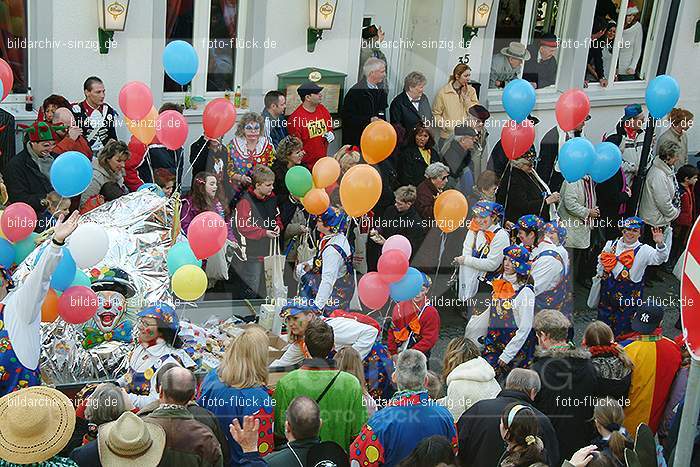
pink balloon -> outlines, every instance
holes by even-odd
[[[575,88],[566,91],[560,96],[556,104],[555,110],[556,118],[560,128],[565,131],[571,131],[581,124],[589,114],[590,108],[590,102],[588,96],[581,89]]]
[[[161,143],[169,149],[176,150],[183,147],[188,135],[188,125],[183,115],[174,110],[169,110],[159,114],[156,124],[156,136]]]
[[[233,127],[236,119],[236,111],[232,102],[223,98],[217,98],[208,103],[205,108],[203,114],[203,125],[204,133],[207,137],[215,139],[221,137]]]
[[[0,221],[0,228],[10,242],[14,243],[22,240],[26,238],[33,232],[36,227],[37,219],[36,213],[32,207],[25,203],[21,202],[17,202],[8,206],[2,214]]]
[[[91,288],[84,286],[72,286],[65,290],[58,300],[58,312],[62,319],[68,323],[75,324],[81,324],[86,322],[93,317],[98,307],[98,298],[95,292]]]
[[[153,104],[153,98],[151,90],[145,83],[138,81],[133,81],[124,85],[121,89],[119,95],[119,105],[125,116],[132,120],[141,120],[147,116]]]
[[[187,230],[187,237],[191,248],[195,255],[199,259],[205,259],[210,257],[217,253],[224,245],[226,241],[228,233],[228,229],[225,221],[219,214],[209,211],[198,214],[192,221]]]
[[[12,69],[8,63],[4,60],[0,58],[0,81],[2,81],[3,89],[3,94],[0,100],[4,100],[7,96],[12,90],[14,82],[14,75]]]
[[[401,250],[389,250],[381,255],[378,261],[377,270],[380,275],[382,280],[387,283],[393,283],[402,279],[408,270],[409,266],[409,260]]]
[[[384,244],[382,248],[382,253],[385,253],[390,250],[399,250],[403,252],[406,258],[410,258],[412,253],[412,247],[410,242],[405,236],[396,234],[389,237]]]
[[[358,283],[358,292],[361,302],[370,309],[377,309],[383,306],[387,302],[390,292],[389,285],[383,281],[378,272],[369,272],[362,277]]]
[[[513,121],[508,121],[503,127],[501,133],[501,141],[504,152],[507,158],[511,160],[516,160],[525,154],[531,147],[535,138],[535,130],[532,122],[527,119],[520,123]]]

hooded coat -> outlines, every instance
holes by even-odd
[[[494,398],[501,392],[501,388],[495,378],[495,371],[487,361],[480,356],[459,365],[450,372],[446,380],[448,394],[437,402],[449,409],[456,423],[464,411],[480,400]]]

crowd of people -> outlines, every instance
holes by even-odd
[[[682,335],[672,339],[663,335],[664,309],[645,299],[644,286],[663,278],[682,256],[698,211],[695,202],[698,168],[689,164],[687,132],[693,122],[693,113],[677,107],[669,115],[670,127],[655,140],[646,163],[642,157],[647,118],[640,103],[627,105],[618,123],[603,139],[621,148],[623,162],[618,172],[606,182],[564,180],[557,165],[560,144],[584,133],[586,121],[568,133],[554,126],[521,159],[509,161],[500,142],[489,152],[487,145],[491,115],[470,83],[471,67],[459,63],[430,105],[423,73],[408,73],[401,93],[388,100],[386,58],[368,49],[361,68],[362,78],[345,94],[342,109],[342,146],[334,155],[342,176],[364,160],[358,146],[364,129],[375,120],[388,119],[398,134],[394,154],[374,167],[382,178],[382,194],[372,211],[357,221],[344,213],[337,183],[327,189],[331,207],[314,217],[286,184],[286,173],[299,164],[310,168],[328,153],[337,131],[322,101],[323,88],[310,80],[298,86],[299,107],[287,113],[285,95],[277,90],[266,93],[263,112],[240,115],[231,142],[201,137],[188,148],[168,149],[155,138],[150,144],[118,141],[119,114],[104,100],[105,84],[95,76],[84,81],[85,100],[73,105],[57,94],[45,99],[37,121],[26,129],[22,150],[7,161],[4,178],[9,202],[26,202],[37,212],[39,231],[52,229],[52,245],[16,291],[9,271],[0,268],[0,438],[0,465],[251,465],[315,465],[320,459],[360,466],[496,466],[625,466],[624,449],[633,447],[639,424],[645,424],[656,436],[660,463],[674,451],[690,361]],[[87,386],[76,401],[40,383],[40,306],[65,244],[82,214],[149,184],[156,184],[165,196],[182,195],[179,221],[184,232],[197,214],[212,210],[227,221],[227,245],[204,265],[211,286],[230,290],[234,298],[266,298],[264,259],[279,250],[286,258],[285,280],[291,300],[280,311],[289,344],[281,357],[269,362],[267,334],[253,325],[230,343],[218,367],[201,376],[179,336],[180,320],[171,306],[153,303],[140,311],[128,367],[117,381]],[[357,301],[357,273],[375,272],[383,244],[393,235],[403,235],[412,246],[411,265],[421,270],[421,291],[411,299],[390,304],[383,321]],[[538,89],[554,83],[557,38],[546,34],[531,51],[514,41],[493,60],[492,86],[501,87],[520,73]],[[77,150],[92,160],[93,178],[85,193],[68,200],[53,191],[49,172],[56,156]],[[440,294],[429,275],[454,268],[454,301],[466,321],[464,336],[450,340],[442,357],[433,351],[440,337],[442,312],[431,299]],[[457,189],[470,201],[467,223],[444,237],[434,223],[435,198],[446,189]],[[123,306],[135,292],[127,273],[114,267],[92,282],[93,289],[114,294]],[[574,344],[574,295],[585,293],[598,319],[586,325],[580,345]],[[377,39],[382,29],[369,26],[362,38]],[[183,191],[183,175],[193,172],[191,189]],[[159,111],[183,111],[178,105],[164,102]],[[631,187],[641,186],[638,206]],[[588,71],[602,81],[597,64]],[[443,363],[430,371],[429,359]],[[284,373],[273,385],[270,377]]]

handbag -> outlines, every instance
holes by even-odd
[[[302,263],[306,262],[312,259],[316,256],[317,252],[317,245],[313,238],[312,234],[308,232],[301,235],[299,239],[299,245],[297,249],[297,255],[296,259],[295,266]]]
[[[269,255],[263,258],[264,267],[265,281],[267,298],[283,298],[287,296],[287,289],[284,284],[284,274],[285,256],[281,254],[278,239],[270,239]]]
[[[592,309],[597,309],[600,301],[601,281],[600,276],[596,276],[592,279],[592,283],[587,302],[587,306]]]
[[[217,280],[229,280],[228,272],[230,261],[227,257],[228,244],[233,242],[227,240],[223,247],[219,251],[209,258],[207,260],[205,270],[210,286],[214,285]]]

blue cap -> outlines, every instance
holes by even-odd
[[[487,217],[491,215],[495,215],[499,217],[503,215],[504,209],[502,205],[498,203],[494,202],[486,201],[479,201],[474,205],[473,210],[475,216],[482,217]]]
[[[177,332],[179,328],[179,319],[174,309],[170,305],[163,303],[158,303],[147,307],[138,314],[139,317],[147,317],[154,318],[166,324],[171,329]]]
[[[545,224],[543,228],[546,233],[555,234],[557,235],[560,244],[564,244],[566,239],[567,233],[568,233],[566,228],[562,226],[556,221],[552,221]]]
[[[636,216],[627,218],[621,221],[619,227],[622,229],[642,229],[644,225],[644,220]]]
[[[338,232],[344,230],[347,222],[348,216],[343,212],[339,210],[332,207],[329,207],[325,212],[320,215],[320,219],[333,233]]]
[[[534,230],[539,231],[544,225],[544,221],[540,217],[533,214],[529,214],[523,216],[518,219],[517,224],[517,228],[525,230]]]
[[[317,308],[310,304],[308,300],[303,300],[298,298],[288,302],[287,304],[283,306],[280,312],[280,316],[284,321],[289,317],[298,315],[299,314],[307,312],[312,312],[316,313],[318,312]]]
[[[531,267],[529,262],[530,258],[529,252],[523,247],[519,245],[512,245],[504,249],[504,255],[510,259],[517,274],[528,274]]]
[[[422,272],[421,272],[423,280],[423,287],[424,287],[429,289],[432,285],[432,281],[429,276]]]
[[[639,104],[631,104],[624,107],[624,118],[622,119],[627,120],[633,118],[639,115],[643,112],[642,106]]]

